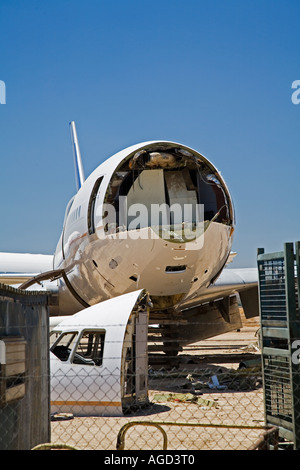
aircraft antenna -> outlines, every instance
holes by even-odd
[[[79,190],[83,183],[85,179],[84,174],[82,162],[80,150],[79,146],[77,133],[75,123],[76,122],[72,121],[70,123],[71,138],[72,142],[74,160],[75,174],[77,187],[77,191]]]

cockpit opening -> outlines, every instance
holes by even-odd
[[[227,225],[233,225],[233,210],[229,193],[223,180],[213,165],[198,153],[166,143],[154,148],[144,148],[128,157],[116,170],[111,179],[106,196],[105,203],[113,205],[116,213],[117,231],[137,229],[156,226],[167,226],[172,229],[177,228],[183,224],[189,224],[193,226],[200,221],[205,223],[216,222]],[[109,230],[108,223],[105,227],[105,231]]]

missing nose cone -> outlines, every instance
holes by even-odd
[[[151,228],[160,238],[167,239],[174,243],[188,242],[200,237],[211,222],[234,226],[234,216],[231,198],[226,185],[216,168],[205,157],[193,150],[180,145],[166,142],[156,142],[143,145],[137,150],[123,159],[112,175],[105,198],[104,204],[113,208],[111,221],[105,212],[103,226],[106,234],[124,232],[130,233],[146,228]]]

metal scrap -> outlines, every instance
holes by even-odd
[[[213,400],[203,398],[198,396],[191,393],[160,393],[162,394],[158,394],[154,395],[153,399],[154,401],[159,403],[164,402],[175,402],[188,403],[192,403],[203,406],[213,407],[217,406],[217,403]]]
[[[188,383],[190,383],[191,388],[197,389],[206,388],[218,390],[223,390],[227,389],[236,390],[252,390],[256,388],[261,385],[261,369],[260,365],[255,367],[243,367],[236,370],[232,369],[221,372],[217,374],[212,374],[206,382],[200,382],[194,379],[190,373],[187,377]]]

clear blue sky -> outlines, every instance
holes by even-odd
[[[292,81],[300,79],[300,0],[110,0],[42,0],[0,0],[0,79],[6,83],[6,105],[0,105],[1,211],[0,251],[53,253],[62,228],[65,206],[76,190],[68,121],[76,121],[86,176],[105,159],[125,147],[144,140],[163,139],[180,142],[194,148],[211,160],[223,174],[234,199],[237,222],[234,249],[238,254],[233,266],[256,266],[256,247],[263,247],[268,251],[281,250],[283,242],[300,240],[299,194],[300,160],[300,106],[291,103]]]

